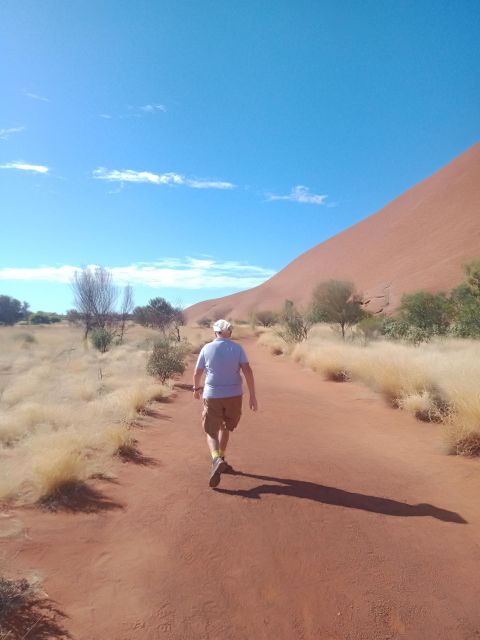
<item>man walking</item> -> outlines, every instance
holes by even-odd
[[[231,340],[232,328],[227,320],[221,319],[214,323],[213,328],[216,337],[213,341],[205,345],[200,352],[194,373],[193,390],[195,399],[200,399],[202,390],[204,407],[202,417],[203,426],[207,436],[207,442],[212,458],[212,467],[209,484],[212,488],[218,486],[222,473],[234,470],[225,460],[225,453],[230,434],[237,426],[241,417],[242,399],[242,380],[240,371],[244,374],[250,396],[249,405],[251,410],[256,411],[257,407],[253,373],[244,350],[242,346]],[[200,386],[204,371],[206,375],[205,387]]]

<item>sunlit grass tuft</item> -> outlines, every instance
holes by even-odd
[[[25,349],[24,327],[0,327],[0,499],[17,498],[27,502],[40,500],[59,491],[61,487],[85,481],[94,475],[110,473],[110,458],[121,449],[133,445],[133,436],[130,426],[151,401],[167,398],[172,392],[170,386],[159,384],[145,373],[149,345],[159,333],[136,326],[123,344],[104,354],[98,353],[82,340],[82,330],[62,325],[49,327],[32,327],[28,332],[33,338]]]

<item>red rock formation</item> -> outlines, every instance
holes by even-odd
[[[186,312],[188,319],[194,321],[204,316],[215,317],[247,318],[252,310],[279,309],[287,297],[300,305],[308,303],[313,289],[319,282],[329,279],[347,279],[352,281],[363,295],[369,310],[391,312],[398,305],[403,293],[422,289],[430,291],[449,290],[462,280],[461,265],[469,260],[480,257],[480,142],[431,176],[405,192],[379,211],[303,254],[270,279],[258,287],[218,299],[204,301],[190,307]]]

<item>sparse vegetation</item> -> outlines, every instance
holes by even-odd
[[[85,482],[95,474],[109,473],[111,456],[133,441],[131,424],[150,401],[168,396],[170,388],[152,380],[144,371],[153,332],[136,326],[130,330],[129,341],[106,353],[98,352],[82,342],[82,330],[64,325],[32,327],[27,334],[21,327],[3,327],[0,334],[0,499],[18,499],[30,503],[46,499],[58,492],[61,487],[77,482]]]
[[[288,354],[296,361],[318,372],[325,380],[340,381],[356,380],[365,383],[382,396],[392,406],[410,412],[421,420],[440,424],[447,449],[451,453],[466,455],[480,455],[480,392],[477,384],[480,379],[480,342],[447,338],[432,338],[430,342],[415,346],[381,339],[366,346],[353,342],[344,342],[324,325],[314,325],[306,341],[285,348],[280,352]],[[274,352],[283,348],[273,330],[269,330],[260,337],[259,343]]]
[[[311,323],[310,315],[299,310],[291,300],[286,300],[282,311],[279,317],[279,321],[280,327],[277,331],[277,335],[281,337],[286,343],[299,343],[307,339],[312,322]]]

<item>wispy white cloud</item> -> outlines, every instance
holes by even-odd
[[[136,263],[128,266],[109,267],[115,282],[120,285],[130,284],[155,288],[206,289],[226,289],[241,290],[257,286],[275,274],[274,270],[241,263],[237,261],[218,262],[213,259],[187,257],[183,259],[166,258],[150,263],[144,262]],[[57,267],[44,266],[36,268],[0,268],[0,280],[33,281],[53,282],[66,284],[70,283],[78,267],[65,265]],[[90,265],[91,269],[96,266]]]
[[[122,170],[109,170],[103,167],[99,167],[93,171],[93,178],[104,180],[111,182],[119,182],[150,183],[160,185],[182,185],[197,189],[219,189],[224,190],[236,188],[234,184],[226,181],[217,181],[193,178],[188,178],[183,175],[171,172],[161,174],[157,174],[146,171],[136,171],[128,169]]]
[[[102,113],[98,116],[105,119],[119,118],[117,119],[140,118],[155,114],[167,112],[167,108],[164,104],[156,103],[152,103],[139,106],[128,105],[127,109],[128,109],[127,113],[122,113],[114,115],[107,113]]]
[[[25,91],[24,90],[25,95],[30,98],[40,101],[46,102],[50,102],[52,101],[48,98],[31,92]]]
[[[0,165],[0,169],[14,169],[18,170],[44,174],[48,172],[49,168],[46,166],[40,165],[36,165],[25,163],[21,161],[16,162],[12,162]]]
[[[279,200],[320,205],[326,204],[327,195],[318,195],[310,193],[309,188],[298,184],[297,186],[293,187],[291,193],[287,195],[283,195],[267,194],[267,199],[271,201],[279,201]]]
[[[7,139],[12,135],[18,133],[19,133],[25,130],[25,126],[20,126],[22,127],[16,127],[0,129],[0,139],[6,140]]]
[[[167,108],[162,104],[149,104],[139,107],[140,112],[141,111],[142,111],[146,113],[167,112]]]

